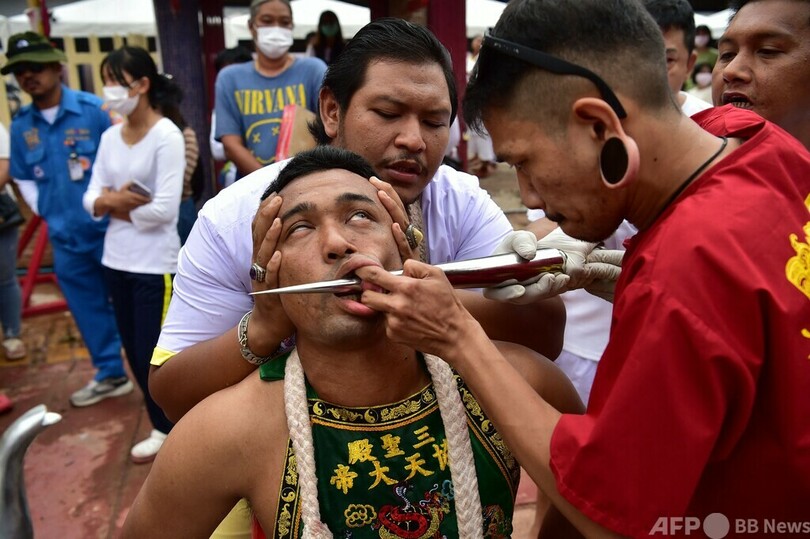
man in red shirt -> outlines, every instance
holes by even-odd
[[[600,242],[625,218],[640,230],[628,246],[616,292],[610,341],[597,371],[587,413],[578,417],[554,412],[485,341],[484,332],[456,299],[441,272],[413,261],[405,264],[405,277],[394,277],[369,267],[357,272],[360,277],[387,290],[387,294],[365,291],[362,302],[387,314],[389,336],[441,356],[459,371],[534,481],[585,536],[645,536],[683,533],[687,522],[715,538],[742,526],[749,531],[810,526],[807,505],[810,494],[810,194],[810,154],[795,138],[753,113],[728,106],[684,117],[670,97],[660,34],[652,18],[633,0],[512,0],[483,44],[477,71],[465,94],[465,119],[473,125],[485,123],[498,156],[515,167],[525,205],[542,209],[571,237]]]

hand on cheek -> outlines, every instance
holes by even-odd
[[[394,276],[379,267],[365,267],[357,271],[358,277],[387,291],[364,290],[360,300],[368,306],[385,314],[387,334],[392,341],[406,345],[423,352],[443,357],[459,346],[470,326],[477,323],[465,309],[442,271],[434,267],[410,259],[405,263],[403,276]]]

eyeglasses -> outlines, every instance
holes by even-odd
[[[46,64],[36,63],[21,63],[12,67],[11,72],[16,76],[20,75],[28,71],[37,74],[42,72],[46,69]]]
[[[501,53],[526,62],[545,70],[556,74],[581,76],[589,80],[595,84],[604,100],[610,105],[619,118],[626,118],[627,114],[614,92],[603,79],[588,69],[557,57],[516,43],[492,36],[490,30],[484,34],[481,46],[491,48]]]

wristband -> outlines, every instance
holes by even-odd
[[[247,334],[247,326],[253,310],[249,310],[241,319],[238,326],[238,340],[242,357],[247,361],[253,365],[260,366],[272,359],[276,355],[264,356],[264,357],[253,354],[248,345]]]

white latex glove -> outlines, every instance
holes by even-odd
[[[585,270],[592,282],[584,287],[588,292],[613,304],[615,285],[621,273],[621,268],[624,252],[623,250],[617,250],[595,249],[587,258],[585,266]]]
[[[600,297],[612,296],[612,286],[621,271],[621,251],[595,250],[597,244],[574,239],[557,228],[539,241],[534,241],[535,235],[528,231],[514,231],[505,238],[493,254],[516,252],[526,259],[533,258],[537,249],[544,248],[553,248],[564,252],[567,256],[562,273],[545,273],[540,275],[533,281],[509,281],[496,288],[484,289],[484,296],[490,299],[518,304],[525,304],[552,297],[571,290],[595,285],[594,294]]]
[[[507,281],[496,287],[484,289],[484,296],[490,299],[518,304],[526,304],[557,295],[567,290],[567,285],[570,278],[566,273],[546,273],[538,275],[534,280],[520,282],[514,280]],[[558,248],[541,244],[545,239],[538,242],[535,235],[531,231],[522,230],[509,233],[492,254],[501,254],[515,252],[525,259],[530,260],[534,257],[538,248]]]
[[[533,232],[526,230],[517,230],[509,233],[502,241],[493,253],[493,255],[510,253],[514,252],[518,254],[523,258],[529,260],[533,259],[536,253],[538,240]]]

